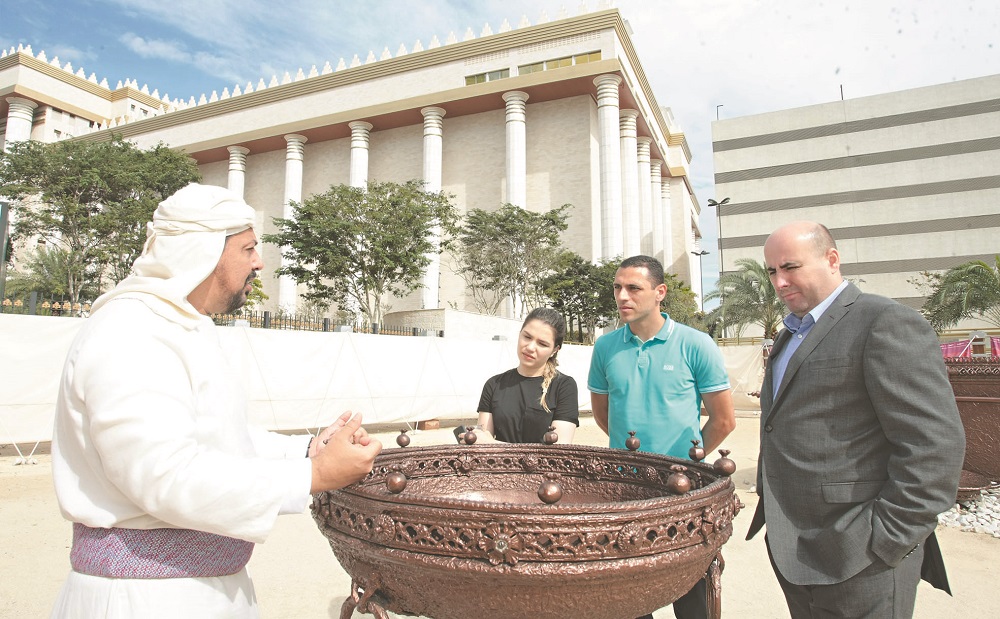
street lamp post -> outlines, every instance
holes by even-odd
[[[731,198],[727,197],[719,202],[713,199],[707,199],[708,206],[715,208],[717,216],[717,243],[720,256],[719,261],[719,274],[721,275],[724,269],[723,254],[722,241],[723,243],[723,234],[721,228],[721,207],[729,202]]]
[[[699,260],[699,271],[700,289],[701,313],[704,314],[704,284],[702,262],[703,256],[711,253],[703,249],[697,252],[689,252],[693,255],[698,256]]]

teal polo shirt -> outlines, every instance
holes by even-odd
[[[702,440],[700,418],[701,394],[727,390],[730,386],[721,351],[707,334],[677,323],[664,313],[665,324],[652,339],[643,342],[626,326],[600,337],[594,345],[588,380],[588,388],[591,392],[609,395],[609,447],[624,448],[631,429],[640,440],[640,451],[658,453],[686,459],[693,440]]]

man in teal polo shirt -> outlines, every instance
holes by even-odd
[[[735,415],[728,377],[720,350],[708,335],[676,322],[659,309],[667,291],[662,264],[654,258],[640,255],[624,260],[617,271],[614,282],[614,293],[623,327],[600,337],[594,345],[588,381],[594,419],[609,436],[609,446],[623,449],[630,430],[635,432],[641,443],[640,450],[687,459],[692,440],[699,440],[707,451],[714,450],[735,427]],[[678,619],[707,618],[706,583],[703,578],[690,592],[673,603],[674,613]],[[700,410],[703,401],[709,420],[702,427]]]

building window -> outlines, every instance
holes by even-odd
[[[573,62],[573,57],[564,57],[545,61],[545,70],[551,70],[557,68],[563,67],[572,66]]]
[[[502,69],[494,71],[468,76],[466,78],[466,85],[471,85],[510,77],[510,69]]]
[[[601,51],[595,51],[587,53],[547,60],[542,62],[524,65],[520,65],[518,69],[519,75],[524,75],[536,72],[587,63],[601,60]]]
[[[523,65],[519,66],[518,71],[519,75],[524,75],[536,72],[544,71],[545,67],[544,62],[534,63],[535,64]]]

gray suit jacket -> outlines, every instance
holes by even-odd
[[[748,539],[768,520],[768,546],[782,575],[794,584],[833,584],[846,580],[877,560],[893,567],[935,530],[937,515],[954,505],[964,451],[964,431],[935,334],[920,314],[887,298],[862,293],[849,283],[805,338],[790,360],[777,393],[773,394],[771,369],[766,370],[761,392],[761,441],[757,488],[761,496]],[[784,330],[776,340],[770,357],[779,355],[791,336]]]

